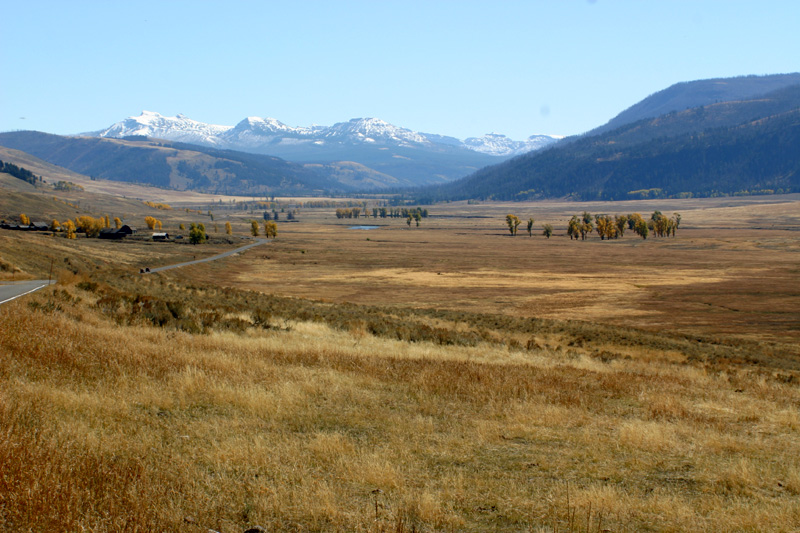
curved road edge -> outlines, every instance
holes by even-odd
[[[152,268],[146,273],[153,273],[176,268],[212,261],[231,256],[257,246],[271,242],[266,239],[257,239],[257,241],[224,253],[209,257],[186,262],[170,265],[160,267]]]
[[[34,292],[55,282],[55,280],[51,281],[45,280],[28,280],[30,281],[18,282],[13,282],[9,284],[4,283],[0,284],[0,305],[11,301],[20,297]]]

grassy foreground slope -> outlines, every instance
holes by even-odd
[[[0,530],[242,531],[255,523],[272,530],[411,531],[558,530],[562,531],[791,530],[800,526],[800,426],[797,353],[787,353],[775,366],[759,344],[729,343],[577,322],[328,303],[197,285],[174,277],[129,275],[92,258],[93,243],[75,243],[79,274],[62,273],[60,284],[0,308]],[[22,262],[6,247],[6,260]]]

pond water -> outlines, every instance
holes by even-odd
[[[369,230],[378,229],[379,227],[380,226],[362,225],[358,225],[356,226],[351,226],[347,229],[356,230]]]

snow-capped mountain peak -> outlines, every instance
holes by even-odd
[[[247,117],[234,126],[214,125],[195,121],[182,114],[170,117],[151,111],[143,111],[139,116],[130,117],[92,135],[105,137],[145,136],[169,140],[262,153],[269,153],[277,145],[302,145],[308,143],[318,146],[368,144],[378,146],[416,147],[422,149],[466,149],[484,154],[502,157],[513,156],[540,148],[558,139],[550,136],[533,136],[523,141],[515,141],[501,134],[491,133],[479,138],[458,139],[434,134],[425,134],[396,126],[377,118],[356,118],[329,126],[291,127],[273,118]]]
[[[408,129],[395,126],[380,119],[372,118],[354,118],[347,122],[337,123],[327,129],[324,134],[325,137],[340,140],[348,140],[352,142],[381,142],[393,144],[427,144],[427,140],[423,135]]]
[[[147,136],[183,142],[213,145],[218,144],[217,138],[232,127],[208,124],[193,120],[181,114],[174,117],[168,117],[155,112],[144,110],[138,117],[130,117],[99,132],[95,135],[103,137]]]

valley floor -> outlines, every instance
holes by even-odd
[[[60,283],[0,307],[0,530],[121,531],[172,530],[238,532],[257,524],[270,530],[373,531],[559,531],[796,530],[800,525],[800,344],[798,203],[736,202],[631,205],[535,204],[433,206],[418,229],[400,220],[338,221],[329,210],[300,210],[297,223],[281,222],[276,241],[223,260],[142,276],[138,268],[182,262],[236,247],[242,239],[195,247],[181,244],[117,243],[0,233],[4,277],[39,274],[55,261]],[[570,241],[562,231],[571,212],[647,213],[681,211],[682,227],[674,238]],[[503,218],[509,212],[557,227],[554,237],[509,236]],[[348,230],[363,221],[379,229]],[[232,220],[241,236],[246,216]]]

